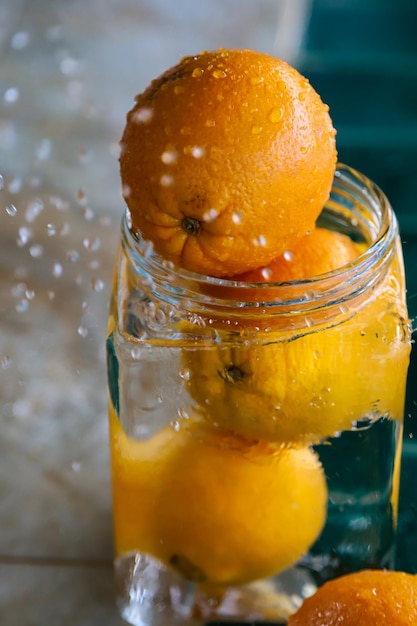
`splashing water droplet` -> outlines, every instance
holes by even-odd
[[[1,366],[4,369],[8,369],[12,366],[13,362],[13,359],[8,355],[3,355],[0,360]]]
[[[9,182],[8,187],[8,191],[13,194],[17,193],[21,190],[22,186],[22,179],[19,177],[15,177]]]
[[[173,176],[169,175],[162,175],[160,179],[160,182],[163,187],[167,187],[173,185],[174,180]]]
[[[188,420],[190,416],[189,415],[188,411],[184,408],[179,408],[177,412],[181,420]]]
[[[52,273],[55,278],[59,278],[62,274],[63,273],[63,269],[62,265],[58,262],[56,262],[53,264]]]
[[[11,203],[7,205],[5,209],[7,214],[12,217],[14,217],[17,213],[17,209],[15,205]]]
[[[29,33],[25,31],[16,31],[18,32],[14,33],[11,39],[10,44],[12,49],[16,50],[20,50],[24,48],[28,45],[30,38]]]
[[[4,178],[0,173],[0,190],[3,190],[5,185],[4,184]]]
[[[84,207],[82,210],[82,215],[86,221],[91,221],[94,217],[94,212],[92,208],[90,207]]]
[[[243,219],[243,216],[241,212],[237,211],[236,211],[232,213],[232,222],[237,225],[241,224]]]
[[[259,236],[253,239],[253,243],[255,246],[264,247],[266,244],[266,240],[265,236],[261,235],[259,235]]]
[[[291,251],[288,250],[283,253],[283,258],[288,262],[292,261],[294,257],[294,255],[292,251]]]
[[[29,302],[25,299],[21,299],[16,305],[15,310],[19,313],[27,311],[29,307]]]
[[[178,420],[172,420],[170,424],[173,430],[177,432],[180,430],[180,424]]]
[[[90,251],[95,251],[99,250],[101,243],[100,239],[96,237],[97,238],[84,238],[83,243],[84,248]]]
[[[211,222],[215,220],[218,216],[219,215],[218,211],[214,208],[211,208],[203,214],[203,221],[206,222]]]
[[[27,289],[25,292],[26,299],[30,301],[34,299],[35,297],[35,291],[30,289]]]
[[[34,222],[36,218],[40,215],[44,208],[44,204],[42,200],[38,198],[36,198],[28,204],[27,208],[25,212],[25,217],[26,221],[30,223]]]
[[[204,147],[198,146],[193,146],[191,149],[191,154],[193,157],[198,159],[204,157],[206,153],[206,151]]]
[[[57,231],[55,225],[48,223],[47,226],[47,230],[48,236],[55,236]]]
[[[161,156],[161,159],[163,163],[168,165],[176,163],[178,156],[177,152],[173,149],[169,149],[169,150],[164,151]]]
[[[82,338],[86,338],[88,334],[88,329],[84,326],[80,325],[77,329],[77,331],[78,335]]]
[[[135,112],[132,117],[134,123],[149,123],[153,116],[153,109],[149,107],[142,107]]]
[[[190,380],[191,376],[191,373],[189,369],[188,368],[184,368],[184,369],[179,370],[179,375],[181,379],[186,381]]]
[[[58,196],[50,196],[49,201],[51,205],[59,211],[64,211],[68,209],[69,204],[60,197]]]
[[[35,155],[39,161],[44,161],[48,159],[50,157],[52,149],[52,144],[50,140],[45,138],[40,141],[35,150]]]
[[[20,95],[19,90],[15,87],[10,87],[5,91],[4,96],[4,100],[6,104],[12,104],[16,103],[19,99]]]
[[[267,281],[268,280],[272,277],[273,273],[271,269],[266,267],[261,270],[261,272],[262,278]]]
[[[30,247],[29,252],[33,259],[34,258],[40,258],[43,254],[44,249],[42,245],[40,244],[35,244]]]
[[[72,470],[75,472],[79,472],[81,468],[81,463],[76,461],[73,461],[71,465]]]
[[[79,260],[80,256],[77,250],[68,250],[66,256],[69,262],[70,261],[72,262],[70,263],[75,263]]]
[[[98,293],[99,292],[103,291],[104,287],[104,283],[102,280],[98,279],[92,279],[91,284],[93,290]]]
[[[87,197],[86,190],[83,188],[79,188],[76,195],[76,199],[78,203],[82,205],[86,203],[87,201]]]

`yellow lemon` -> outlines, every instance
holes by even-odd
[[[147,552],[189,579],[201,583],[231,584],[251,581],[275,574],[296,562],[318,537],[326,520],[327,502],[327,485],[321,465],[315,453],[307,447],[274,447],[265,443],[251,443],[220,429],[210,428],[193,421],[182,426],[178,432],[168,426],[147,441],[129,441],[113,412],[111,423],[113,453],[114,507],[117,554],[134,551]]]
[[[203,339],[182,351],[182,362],[187,371],[185,384],[195,406],[206,419],[250,439],[285,442],[316,442],[352,427],[356,421],[366,418],[374,419],[387,413],[396,420],[403,417],[404,390],[410,347],[407,338],[406,308],[398,294],[401,289],[401,274],[395,267],[371,302],[351,315],[347,312],[341,313],[341,322],[315,332],[306,327],[299,337],[288,341],[288,332],[271,329],[269,333],[265,332],[239,339],[235,337],[216,343]]]

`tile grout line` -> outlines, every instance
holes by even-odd
[[[0,565],[20,565],[44,567],[67,567],[72,568],[81,567],[93,569],[110,569],[114,566],[112,560],[100,559],[86,559],[80,558],[45,556],[47,557],[37,556],[32,556],[28,555],[24,556],[0,554]]]

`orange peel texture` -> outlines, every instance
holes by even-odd
[[[129,113],[121,142],[120,168],[124,196],[131,214],[133,229],[152,242],[156,251],[176,265],[194,272],[215,276],[233,275],[260,267],[288,249],[312,228],[330,192],[336,164],[335,132],[325,104],[307,80],[285,62],[266,54],[249,50],[219,50],[187,57],[153,81],[145,91],[136,97],[136,104]]]

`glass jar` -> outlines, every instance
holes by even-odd
[[[113,490],[116,580],[121,614],[130,624],[156,626],[231,622],[273,621],[281,624],[324,580],[362,568],[393,568],[405,389],[410,349],[410,328],[407,315],[402,255],[396,219],[385,196],[372,182],[350,168],[340,165],[319,225],[349,235],[363,250],[353,262],[335,271],[311,279],[278,284],[251,284],[206,277],[175,268],[155,254],[151,245],[130,230],[129,215],[124,217],[114,279],[107,343],[110,429]]]

